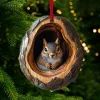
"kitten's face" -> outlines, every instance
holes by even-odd
[[[55,59],[62,56],[62,49],[61,51],[60,44],[58,38],[57,38],[55,42],[47,43],[45,39],[43,41],[43,45],[42,56],[47,57],[49,59]]]

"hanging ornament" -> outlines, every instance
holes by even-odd
[[[45,16],[41,17],[35,21],[31,27],[27,32],[24,37],[21,44],[19,57],[20,67],[22,71],[28,80],[30,80],[32,83],[40,88],[49,90],[53,90],[62,88],[64,86],[69,84],[75,80],[80,69],[80,67],[79,67],[83,58],[83,48],[80,42],[80,40],[72,24],[66,18],[58,16],[54,16],[53,11],[53,0],[50,0],[50,16]]]

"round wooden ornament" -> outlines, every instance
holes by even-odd
[[[80,65],[82,61],[83,57],[83,49],[78,36],[72,24],[66,18],[58,16],[55,16],[53,22],[51,22],[49,17],[47,16],[43,16],[36,20],[31,27],[27,32],[24,37],[21,44],[19,57],[20,67],[22,71],[28,80],[29,80],[34,84],[40,88],[49,90],[53,90],[61,88],[66,85],[67,85],[75,80],[78,74],[79,68],[80,70]],[[39,69],[36,63],[37,56],[38,56],[42,48],[42,42],[43,38],[45,38],[49,41],[53,41],[58,37],[61,41],[61,43],[63,50],[64,53],[63,62],[58,68],[53,70],[45,71]]]

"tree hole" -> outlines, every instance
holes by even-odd
[[[45,38],[48,43],[50,42],[54,42],[57,38],[59,38],[60,44],[60,46],[63,52],[62,63],[56,68],[59,68],[62,64],[66,62],[69,56],[69,46],[68,45],[63,38],[61,31],[61,27],[53,23],[48,23],[50,24],[43,25],[37,32],[35,37],[34,50],[33,49],[34,53],[33,51],[34,55],[34,59],[36,63],[37,61],[37,59],[40,55],[43,48],[43,39]]]

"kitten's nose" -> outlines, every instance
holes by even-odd
[[[50,58],[53,58],[55,56],[52,52],[50,55]]]

